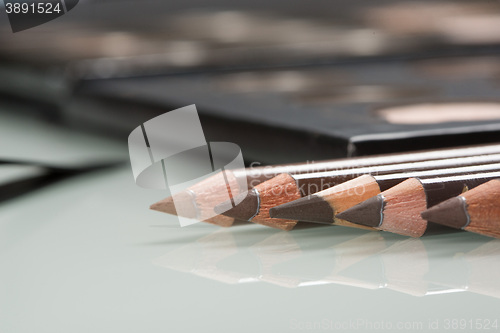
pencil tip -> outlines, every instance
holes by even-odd
[[[214,211],[218,214],[222,214],[222,215],[243,220],[248,220],[255,216],[258,211],[259,207],[259,198],[257,193],[253,190],[249,190],[247,193],[243,193],[235,197],[234,196],[234,200],[229,200],[222,203],[214,207]],[[233,202],[240,202],[237,204],[233,206]]]
[[[445,201],[439,204],[432,207],[421,213],[421,217],[426,220],[439,224],[457,229],[461,229],[467,225],[469,220],[466,203],[462,196],[458,196]]]
[[[174,202],[172,197],[171,196],[152,204],[150,207],[151,210],[153,210],[169,214],[176,215],[177,215],[177,211],[176,211]]]
[[[382,196],[378,195],[358,204],[340,213],[335,216],[336,218],[348,221],[354,223],[366,226],[372,227],[376,227],[380,226],[382,219],[382,213],[384,205],[384,200]]]
[[[270,217],[275,218],[290,219],[302,221],[331,224],[333,223],[334,213],[332,207],[324,200],[320,197],[313,195],[312,195],[277,206],[270,209]]]
[[[150,209],[170,214],[188,218],[198,218],[198,208],[193,196],[190,192],[182,191],[162,200],[151,205]]]

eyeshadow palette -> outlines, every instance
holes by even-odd
[[[344,64],[340,65],[292,67],[270,70],[239,71],[101,81],[81,85],[68,109],[68,121],[77,126],[99,127],[108,131],[112,128],[123,135],[140,123],[160,113],[190,104],[196,104],[202,119],[207,139],[211,141],[231,141],[239,144],[247,160],[274,163],[289,162],[455,146],[500,141],[500,57],[457,57]]]

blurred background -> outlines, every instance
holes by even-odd
[[[155,116],[186,105],[197,104],[207,141],[229,141],[240,145],[247,163],[284,163],[462,145],[496,141],[500,139],[500,106],[497,102],[500,85],[500,3],[492,1],[326,1],[291,1],[286,4],[270,1],[166,1],[82,0],[71,10],[51,21],[16,33],[12,32],[5,6],[0,11],[0,157],[3,161],[7,182],[21,167],[30,175],[32,166],[41,168],[51,176],[83,171],[128,161],[125,142],[132,129]],[[36,179],[48,177],[35,174]]]
[[[175,217],[146,210],[149,205],[165,197],[166,192],[140,189],[133,182],[126,141],[130,131],[155,116],[193,103],[197,106],[207,141],[229,141],[240,145],[246,163],[275,164],[495,142],[500,142],[500,2],[488,0],[464,1],[358,1],[336,0],[242,1],[80,0],[74,8],[52,21],[13,34],[4,2],[0,0],[0,332],[156,332],[216,329],[220,331],[289,331],[291,319],[317,323],[324,319],[409,320],[427,324],[430,319],[461,318],[492,320],[498,316],[498,241],[462,233],[431,235],[423,241],[347,228],[301,229],[291,234],[249,225],[214,231],[214,226],[201,223],[181,230]]]
[[[270,1],[192,1],[172,2],[147,0],[139,2],[120,0],[93,1],[87,0],[50,22],[16,33],[12,32],[5,10],[0,11],[0,97],[3,124],[13,115],[24,114],[16,126],[28,121],[46,122],[65,132],[70,141],[78,132],[94,137],[104,136],[123,143],[132,129],[154,116],[185,105],[196,104],[201,115],[207,141],[234,141],[241,146],[247,160],[268,163],[290,162],[460,145],[498,140],[500,110],[497,106],[500,70],[499,55],[500,3],[493,1],[332,1],[293,1],[286,4]],[[26,159],[36,157],[26,151]]]

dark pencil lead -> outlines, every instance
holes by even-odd
[[[249,220],[257,214],[259,205],[259,198],[257,192],[254,190],[250,190],[246,193],[243,193],[233,198],[237,204],[233,207],[231,199],[216,206],[215,206],[214,210],[217,214],[221,214],[227,216],[244,220]]]
[[[367,200],[336,215],[336,218],[345,220],[354,223],[371,227],[378,227],[381,223],[383,215],[382,210],[383,212],[384,202],[383,196],[379,195]]]
[[[332,207],[325,200],[317,196],[311,195],[306,197],[274,207],[270,209],[270,216],[273,218],[293,219],[303,221],[311,221],[319,223],[333,224],[334,213]]]
[[[461,229],[467,225],[469,221],[469,217],[466,208],[466,203],[463,197],[459,196],[445,201],[421,213],[422,218],[428,221],[433,222],[450,227],[457,229]]]

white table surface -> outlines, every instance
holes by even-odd
[[[412,331],[425,332],[448,331],[499,331],[500,324],[500,241],[464,232],[441,233],[418,239],[340,227],[321,226],[284,232],[252,224],[241,225],[226,229],[202,223],[180,228],[175,217],[148,210],[149,205],[165,196],[164,192],[139,188],[134,183],[129,164],[119,167],[80,175],[0,203],[0,333],[135,332],[241,332],[334,331]],[[100,145],[101,149],[116,150],[114,145]]]

